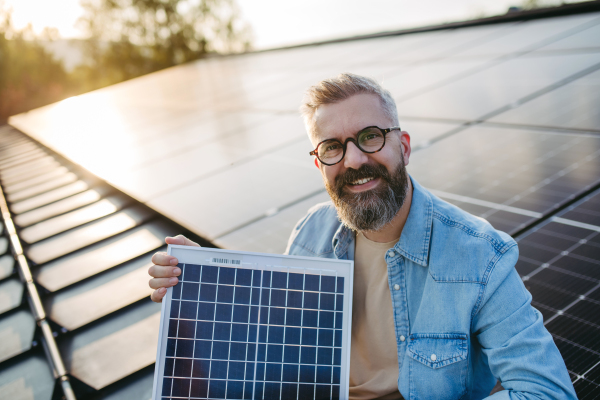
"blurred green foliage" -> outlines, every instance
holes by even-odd
[[[78,23],[89,39],[81,41],[85,62],[69,71],[45,49],[41,41],[53,39],[56,35],[49,29],[37,37],[30,27],[17,31],[12,25],[9,12],[3,8],[0,0],[0,124],[11,115],[162,69],[201,58],[212,53],[228,53],[246,51],[250,49],[250,28],[240,20],[234,0],[81,0],[85,12]]]

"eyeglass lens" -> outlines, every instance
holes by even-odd
[[[357,136],[357,142],[358,146],[363,152],[370,153],[376,152],[382,148],[385,142],[385,137],[382,131],[375,127],[371,127],[359,132]],[[323,142],[319,145],[317,154],[319,159],[326,164],[334,164],[340,161],[343,157],[345,152],[344,149],[345,145],[337,139],[331,139]]]

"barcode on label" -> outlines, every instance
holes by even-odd
[[[241,265],[241,260],[230,259],[220,258],[212,258],[212,262],[215,263],[222,264]]]

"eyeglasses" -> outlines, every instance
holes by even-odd
[[[328,139],[320,142],[314,150],[310,152],[310,156],[316,156],[321,163],[329,166],[334,165],[342,161],[346,153],[347,145],[349,141],[353,142],[359,149],[365,153],[375,153],[379,151],[384,147],[387,133],[394,130],[401,130],[400,126],[383,129],[376,126],[371,126],[363,129],[357,133],[356,138],[348,138],[343,142],[337,139]]]

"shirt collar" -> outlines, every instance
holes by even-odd
[[[430,194],[419,184],[411,178],[413,189],[412,199],[408,217],[399,240],[394,249],[405,257],[422,266],[427,268],[431,235],[433,214],[433,201]]]
[[[413,192],[409,214],[398,243],[393,247],[396,251],[412,261],[424,267],[427,267],[432,226],[433,210],[433,202],[430,194],[411,177]],[[341,223],[333,238],[332,243],[336,258],[341,259],[353,259],[353,254],[346,254],[349,250],[349,245],[354,242],[355,235],[351,230]]]

